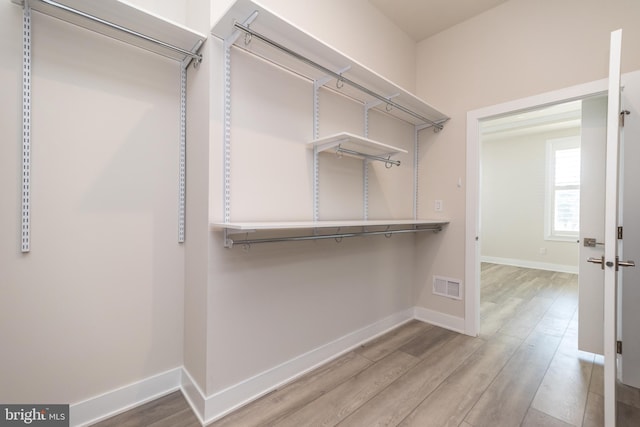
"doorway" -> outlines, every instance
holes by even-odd
[[[506,103],[469,112],[467,118],[467,179],[466,265],[465,282],[466,280],[465,330],[468,335],[478,335],[480,331],[480,250],[481,246],[480,221],[480,178],[481,174],[480,163],[480,130],[482,121],[505,116],[515,112],[529,111],[536,108],[558,104],[565,101],[589,98],[606,93],[607,79]],[[625,127],[623,140],[639,133],[640,105],[636,104],[640,96],[640,71],[623,75],[624,94],[622,105],[623,110],[630,110],[630,117],[636,117],[636,122],[629,121]],[[636,174],[640,173],[637,169],[632,167],[625,170],[625,193],[627,201],[624,205],[624,216],[628,218],[637,218],[640,211],[635,207],[636,203],[628,203],[639,199],[637,190],[634,193],[630,184],[639,181]],[[634,277],[635,270],[625,272],[625,279],[622,285],[622,304],[640,300],[632,281],[637,282]],[[635,348],[625,349],[624,356],[626,361],[623,365],[619,359],[619,374],[623,383],[632,384],[631,374],[637,370],[629,367],[629,362],[636,353]],[[632,256],[631,251],[627,252],[627,246],[639,242],[640,238],[634,238],[636,230],[635,220],[625,224],[625,238],[624,243],[626,256]],[[622,339],[625,343],[625,325],[634,328],[637,323],[636,310],[622,310]],[[618,404],[619,410],[627,404],[626,410],[619,412],[623,414],[634,412],[635,421],[640,416],[636,408],[640,407],[633,402],[623,403],[619,400]],[[629,388],[620,384],[617,393],[637,395],[637,388],[628,393]],[[634,329],[626,334],[631,337],[631,345],[635,344],[637,335]],[[627,162],[632,154],[629,145],[623,155]],[[602,368],[594,366],[592,371],[594,375]],[[631,321],[624,318],[626,315],[635,316]],[[628,214],[627,209],[635,209],[633,214]],[[627,178],[628,173],[633,175],[631,179]],[[634,197],[627,197],[633,192]],[[581,241],[580,248],[584,246]]]
[[[477,336],[480,331],[480,282],[481,214],[480,186],[481,176],[481,129],[482,123],[490,119],[503,118],[514,113],[521,114],[605,93],[607,86],[607,80],[598,81],[536,96],[509,102],[469,112],[467,118],[467,175],[466,212],[465,279],[465,332],[470,335]],[[539,254],[540,249],[547,246],[533,247]]]
[[[580,211],[580,148],[582,113],[582,101],[576,100],[494,118],[482,120],[480,124],[481,163],[480,190],[480,228],[482,232],[480,262],[558,272],[578,274],[578,247]]]
[[[481,304],[480,337],[490,340],[502,335],[522,340],[524,344],[544,340],[548,351],[531,356],[530,364],[548,367],[527,379],[531,388],[531,410],[543,417],[552,417],[571,425],[581,425],[585,416],[599,419],[603,408],[597,399],[604,394],[598,386],[600,360],[596,361],[595,354],[578,351],[578,279],[580,207],[580,146],[582,118],[582,100],[577,100],[481,120],[480,125],[480,257],[481,267],[480,282]]]

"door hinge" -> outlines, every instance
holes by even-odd
[[[621,226],[620,225],[617,229],[617,236],[618,240],[622,240],[623,238],[623,227]]]
[[[617,341],[616,346],[616,350],[617,354],[622,354],[622,341]]]
[[[624,110],[620,112],[620,126],[623,127],[624,127],[625,123],[625,116],[630,114],[630,111],[628,110]]]

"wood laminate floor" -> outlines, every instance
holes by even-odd
[[[514,426],[577,426],[594,427],[603,425],[603,358],[577,350],[577,279],[575,275],[488,264],[482,264],[481,335],[475,339],[417,321],[411,321],[211,424],[212,427],[288,426],[421,426],[505,427]],[[97,424],[98,427],[121,426],[187,427],[200,425],[179,391]],[[617,427],[640,426],[640,390],[620,385]]]

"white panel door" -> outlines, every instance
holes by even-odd
[[[581,183],[580,206],[579,297],[579,313],[578,346],[580,350],[603,355],[603,293],[604,271],[600,266],[587,262],[588,258],[601,258],[604,254],[604,214],[605,192],[605,163],[607,96],[587,98],[582,101],[581,146]],[[592,239],[596,242],[595,246],[584,246],[585,239]]]
[[[637,330],[640,320],[640,270],[635,268],[626,269],[621,267],[635,267],[633,260],[640,259],[640,170],[637,166],[640,160],[640,102],[640,72],[626,74],[623,79],[624,89],[621,95],[620,60],[622,34],[620,30],[612,33],[609,84],[606,105],[606,148],[602,143],[603,124],[601,119],[604,105],[602,97],[583,101],[583,122],[581,216],[580,309],[579,346],[581,350],[604,354],[605,358],[604,392],[605,396],[605,427],[616,426],[616,380],[640,389],[640,343]],[[592,237],[598,244],[588,247],[584,246],[584,237]],[[618,338],[622,341],[622,355],[616,355]],[[587,258],[594,264],[588,265]]]
[[[620,118],[620,65],[622,30],[618,30],[611,33],[609,79],[607,121],[607,138],[605,180],[605,231],[604,278],[604,409],[605,427],[614,427],[616,423],[616,398],[617,358],[616,352],[617,332],[618,258],[619,246],[622,242],[618,239],[619,211],[619,166],[620,158],[619,154]]]
[[[604,407],[606,427],[614,427],[616,420],[616,392],[617,362],[618,280],[623,270],[617,266],[632,263],[618,262],[618,253],[622,254],[622,241],[619,237],[620,214],[624,212],[619,203],[623,200],[620,182],[620,114],[621,110],[620,83],[620,63],[622,30],[611,33],[609,80],[606,110],[606,143],[604,157],[604,192],[601,186],[601,172],[595,157],[602,154],[596,148],[596,141],[592,147],[588,138],[582,151],[583,161],[583,179],[594,179],[593,187],[587,187],[581,181],[581,223],[581,242],[579,316],[579,347],[583,350],[604,354]],[[583,104],[588,115],[602,107],[596,107],[593,100],[585,100]],[[585,247],[585,237],[595,238],[595,246]],[[589,121],[583,124],[583,134],[589,135]],[[598,223],[602,223],[605,228],[598,228]],[[585,259],[593,265],[585,265]],[[600,236],[604,230],[604,239]]]

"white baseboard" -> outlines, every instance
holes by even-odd
[[[464,319],[420,307],[414,307],[387,317],[292,359],[246,380],[208,396],[206,396],[187,370],[182,366],[123,387],[96,397],[71,405],[70,410],[71,426],[86,426],[118,414],[180,389],[202,425],[209,423],[258,398],[316,368],[412,319],[416,319],[458,332],[464,333]]]
[[[414,318],[418,320],[460,333],[465,334],[465,319],[462,317],[453,316],[422,307],[414,307]]]
[[[491,263],[519,267],[558,272],[576,274],[578,274],[578,266],[536,262],[527,260],[504,258],[497,257],[481,256],[481,262]]]
[[[205,412],[206,400],[205,395],[193,378],[184,366],[182,368],[182,376],[181,389],[185,398],[201,424],[204,425],[203,415]]]
[[[86,426],[116,415],[180,389],[182,372],[181,367],[170,370],[89,399],[70,405],[70,426]]]
[[[205,403],[204,413],[197,414],[205,423],[209,423],[287,383],[357,347],[362,343],[381,335],[413,318],[413,309],[409,309],[390,316],[319,347],[257,375],[207,397],[199,396]]]

